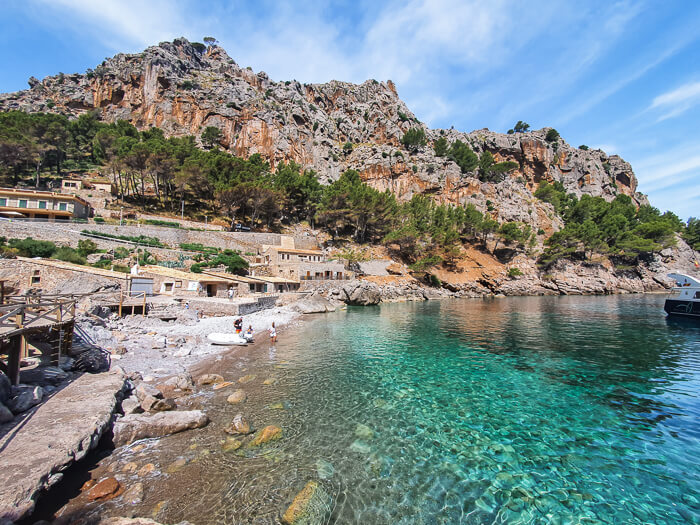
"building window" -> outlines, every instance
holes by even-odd
[[[20,198],[18,207],[21,208],[27,208],[27,203],[29,202],[25,199],[21,199]]]
[[[168,282],[164,283],[164,291],[167,292],[171,292],[173,289],[173,283],[171,282]]]
[[[41,209],[46,209],[47,207],[47,201],[39,201],[38,204],[38,208]]]
[[[182,286],[182,281],[175,281],[175,288],[181,288]]]
[[[35,270],[32,275],[31,278],[31,285],[36,285],[40,284],[41,279],[40,274],[40,270]]]
[[[0,198],[0,206],[7,206],[7,199],[5,198]]]
[[[59,210],[62,211],[66,211],[67,209],[67,203],[59,203]]]

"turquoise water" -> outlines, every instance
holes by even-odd
[[[669,324],[659,309],[664,298],[656,296],[622,297],[526,298],[486,301],[455,301],[359,308],[317,320],[290,351],[294,356],[289,371],[297,388],[290,401],[305,424],[294,437],[305,452],[334,465],[335,520],[340,523],[636,523],[690,523],[700,520],[700,328]],[[369,427],[376,435],[363,438],[357,423]]]
[[[621,296],[456,300],[354,308],[316,318],[296,333],[286,330],[277,346],[243,363],[223,362],[221,372],[232,377],[255,371],[259,380],[272,375],[278,383],[262,387],[245,406],[259,427],[272,423],[282,426],[286,437],[259,452],[215,453],[199,459],[185,479],[200,479],[187,502],[172,503],[166,516],[172,521],[188,519],[195,523],[273,523],[308,480],[317,479],[334,499],[329,522],[367,524],[515,523],[699,523],[700,514],[700,326],[670,324],[662,313],[663,296]],[[198,440],[213,449],[221,436],[215,422]],[[220,402],[222,420],[236,410]]]

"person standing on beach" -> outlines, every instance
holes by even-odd
[[[243,322],[243,321],[242,317],[240,317],[234,321],[234,326],[236,334],[240,334],[242,330]]]
[[[272,344],[276,343],[277,336],[276,333],[275,323],[273,321],[270,330],[269,328],[270,340]]]

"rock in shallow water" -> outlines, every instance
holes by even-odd
[[[197,385],[200,386],[208,385],[212,384],[216,384],[224,382],[224,378],[218,374],[204,374],[197,379]]]
[[[227,397],[227,402],[231,404],[237,404],[245,402],[247,399],[247,395],[245,391],[241,389],[239,389],[232,394]]]
[[[232,423],[228,427],[224,428],[224,431],[229,434],[244,434],[242,435],[249,434],[253,431],[251,426],[243,416],[242,414],[237,414],[234,418]]]
[[[200,409],[190,411],[174,411],[151,414],[132,414],[119,419],[114,425],[113,430],[115,446],[125,445],[139,439],[159,437],[176,433],[186,430],[203,427],[208,424],[209,419]]]
[[[283,433],[281,428],[273,425],[269,425],[260,431],[255,437],[249,446],[254,447],[259,446],[263,444],[281,439]]]
[[[293,501],[284,514],[281,519],[282,523],[286,525],[319,525],[326,522],[328,516],[331,510],[332,499],[319,483],[315,481],[309,481],[305,486],[295,497]]]

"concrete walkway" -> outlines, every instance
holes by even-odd
[[[15,521],[26,516],[33,510],[38,494],[60,480],[65,469],[85,456],[89,450],[96,446],[103,432],[109,425],[116,405],[125,387],[125,376],[118,371],[99,374],[84,374],[39,406],[36,411],[0,439],[0,523],[5,519]]]

